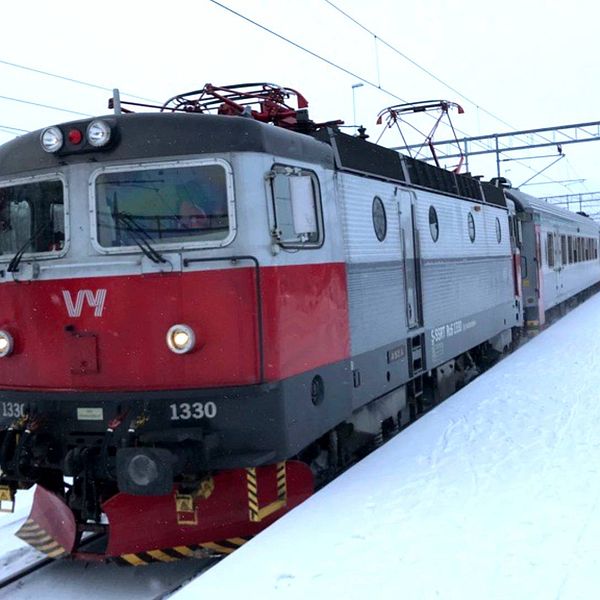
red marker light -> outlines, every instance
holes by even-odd
[[[82,142],[83,136],[82,132],[77,129],[71,129],[68,133],[68,139],[70,143],[76,145]]]

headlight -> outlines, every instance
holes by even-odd
[[[157,463],[150,457],[144,454],[138,454],[131,459],[127,467],[127,474],[136,486],[147,486],[153,483],[157,480],[159,475]]]
[[[169,329],[167,333],[166,340],[168,346],[171,351],[177,354],[183,354],[191,351],[195,345],[195,334],[191,327],[184,324],[176,324]]]
[[[150,496],[171,494],[173,488],[174,472],[174,466],[178,458],[168,450],[160,448],[145,448],[129,447],[117,449],[116,460],[117,484],[120,491],[129,494]]]
[[[111,128],[105,121],[99,120],[95,120],[90,123],[87,129],[87,140],[89,144],[95,147],[101,147],[107,145],[111,137]]]
[[[59,128],[55,126],[47,128],[42,132],[40,140],[42,147],[46,152],[51,153],[56,152],[62,148],[64,140],[63,134]]]
[[[0,330],[0,358],[8,356],[12,352],[14,345],[13,339],[10,333],[4,330]]]

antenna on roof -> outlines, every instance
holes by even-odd
[[[114,88],[113,90],[112,107],[114,110],[114,114],[118,115],[122,113],[120,96],[120,92],[118,88]]]

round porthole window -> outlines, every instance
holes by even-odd
[[[430,206],[429,211],[429,223],[430,233],[433,241],[437,242],[439,235],[439,226],[437,214],[436,209],[432,206]]]
[[[468,231],[471,242],[475,241],[476,232],[475,228],[475,224],[473,216],[470,212],[468,215]]]
[[[384,205],[381,199],[376,195],[373,200],[372,209],[373,226],[377,238],[380,242],[385,239],[387,232],[387,219]]]
[[[498,218],[496,218],[495,226],[496,228],[496,234],[497,242],[500,243],[501,241],[502,234],[501,231],[501,226],[500,222]]]

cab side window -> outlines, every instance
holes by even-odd
[[[275,166],[268,176],[270,183],[274,223],[273,221],[271,232],[274,242],[285,248],[313,248],[320,247],[323,242],[323,224],[320,191],[317,177],[313,172],[298,168],[279,166]]]

